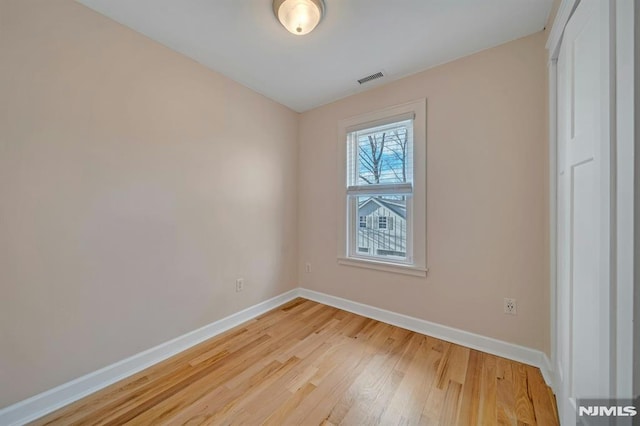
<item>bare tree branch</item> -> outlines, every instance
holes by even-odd
[[[368,179],[362,175],[359,175],[359,177],[369,184],[372,184],[372,182]]]
[[[368,138],[369,143],[370,153],[366,151],[362,150],[360,151],[363,153],[363,157],[367,156],[367,160],[370,160],[370,164],[371,168],[370,170],[373,174],[375,183],[379,183],[381,175],[381,159],[383,155],[385,143],[386,133],[382,133],[382,136],[380,142],[376,137],[376,135],[369,135]]]
[[[392,172],[396,178],[396,179],[401,180],[401,178],[393,167],[388,161],[387,163],[389,166],[389,168]]]

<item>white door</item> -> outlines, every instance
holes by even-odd
[[[558,102],[558,153],[557,252],[558,256],[557,283],[557,344],[560,382],[557,396],[561,419],[566,424],[575,424],[575,398],[606,397],[610,395],[610,314],[609,310],[610,274],[610,177],[609,77],[609,0],[582,0],[565,28],[557,64]]]

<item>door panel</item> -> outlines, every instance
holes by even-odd
[[[571,283],[573,290],[572,334],[573,338],[572,359],[573,382],[570,393],[576,397],[598,396],[599,388],[595,369],[601,364],[598,359],[599,346],[602,342],[597,333],[599,326],[598,280],[597,243],[598,206],[595,197],[596,179],[595,160],[589,160],[572,168],[571,179],[572,206],[571,229],[572,239],[571,243],[572,253]]]
[[[557,345],[559,385],[558,403],[562,420],[569,424],[576,422],[572,398],[604,397],[609,395],[609,287],[609,211],[610,205],[609,174],[609,77],[608,64],[609,2],[602,0],[582,0],[566,26],[557,63],[558,112],[557,215]]]

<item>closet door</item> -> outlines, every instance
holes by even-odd
[[[609,0],[582,0],[566,26],[558,59],[558,204],[557,252],[558,256],[557,284],[558,322],[557,345],[561,384],[558,399],[563,421],[574,423],[575,410],[570,398],[607,397],[610,393],[610,257],[610,137],[609,114],[610,110],[609,31]]]

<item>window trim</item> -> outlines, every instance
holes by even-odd
[[[338,257],[337,263],[341,265],[363,268],[395,273],[417,277],[426,277],[428,270],[428,268],[417,267],[395,263],[391,263],[378,260],[372,260],[361,258],[356,258]]]
[[[354,266],[425,277],[427,272],[426,203],[426,98],[367,113],[342,120],[338,124],[338,165],[337,169],[338,199],[338,256],[338,263],[342,265]],[[413,194],[408,201],[412,203],[412,208],[407,208],[407,214],[411,211],[412,217],[407,219],[411,219],[413,230],[407,234],[407,253],[409,257],[409,244],[413,255],[405,261],[391,261],[387,259],[371,258],[360,255],[353,257],[353,253],[349,253],[349,246],[354,247],[352,237],[348,232],[348,226],[349,220],[359,219],[354,208],[347,209],[347,145],[347,134],[352,131],[408,119],[413,117]],[[349,217],[349,210],[354,217]]]

